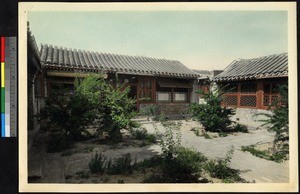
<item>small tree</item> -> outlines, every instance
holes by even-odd
[[[45,108],[41,112],[41,118],[48,121],[51,133],[49,142],[48,143],[48,152],[55,152],[60,151],[63,149],[67,148],[72,140],[81,140],[84,133],[88,133],[86,130],[89,125],[93,122],[96,117],[96,113],[93,106],[89,103],[89,100],[79,93],[66,92],[65,89],[60,86],[57,87],[52,89],[51,94],[45,100]]]
[[[134,124],[130,119],[136,115],[135,109],[135,100],[128,97],[129,91],[130,93],[130,88],[125,86],[125,84],[119,84],[113,85],[105,82],[104,78],[94,75],[93,76],[89,76],[83,80],[79,81],[75,84],[77,89],[76,91],[88,99],[90,104],[97,110],[97,124],[99,132],[108,132],[110,139],[116,142],[122,140],[121,129],[128,128]],[[116,81],[118,84],[118,80],[116,76]]]
[[[207,92],[200,90],[196,93],[201,94],[204,99],[206,103],[202,104],[192,103],[189,110],[192,115],[198,120],[199,120],[206,130],[215,132],[219,131],[223,131],[226,130],[229,125],[231,125],[232,121],[230,120],[230,116],[234,115],[234,111],[231,109],[224,107],[221,106],[222,98],[223,93],[219,92],[222,90],[217,89],[217,91],[212,91],[210,90]]]
[[[276,133],[274,143],[274,147],[276,151],[276,152],[281,153],[285,155],[287,155],[289,150],[289,146],[288,142],[289,138],[289,117],[288,90],[288,86],[286,85],[280,85],[279,87],[278,85],[279,98],[271,104],[269,108],[272,112],[272,114],[260,114],[267,117],[267,119],[263,120],[265,122],[264,125],[270,125],[270,126],[269,130],[273,131]]]
[[[129,87],[124,87],[124,85],[118,85],[115,87],[107,84],[104,89],[103,94],[101,97],[101,104],[99,107],[99,111],[101,123],[99,127],[99,131],[107,131],[111,140],[116,141],[122,140],[121,129],[128,128],[134,125],[134,122],[129,119],[133,118],[136,114],[135,109],[135,100],[128,97],[130,89]]]

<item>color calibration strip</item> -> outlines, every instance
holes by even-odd
[[[1,45],[1,64],[1,137],[6,137],[5,122],[5,37],[1,37],[0,41]]]
[[[17,58],[16,53],[16,37],[0,37],[1,69],[1,137],[16,137],[17,127],[16,119],[17,111],[17,107],[16,105],[17,101],[17,79],[16,72],[17,74],[16,65]]]

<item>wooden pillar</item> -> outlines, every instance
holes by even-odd
[[[175,100],[174,95],[174,88],[172,86],[171,91],[171,102],[174,102],[174,98]]]
[[[156,80],[153,76],[152,81],[152,89],[151,93],[152,97],[152,102],[155,103],[156,101]]]
[[[256,108],[258,109],[262,109],[263,107],[263,83],[262,81],[258,81],[257,83],[257,87],[256,98],[257,98],[256,103]]]
[[[140,76],[137,76],[137,93],[136,97],[137,95],[137,101],[136,103],[137,109],[138,112],[140,108],[140,99],[139,101],[140,95],[140,87],[141,83]]]
[[[240,107],[241,95],[241,83],[238,83],[237,96],[237,107]]]

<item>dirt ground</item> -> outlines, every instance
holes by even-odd
[[[102,154],[110,158],[117,158],[129,152],[135,161],[140,161],[161,154],[161,147],[157,144],[142,146],[143,141],[125,138],[123,142],[116,144],[103,144],[99,138],[96,138],[85,141],[75,143],[72,148],[60,153],[46,153],[45,140],[47,136],[47,132],[39,131],[36,136],[33,145],[29,154],[28,168],[29,182],[36,183],[140,183],[146,178],[150,176],[156,170],[152,168],[147,169],[144,171],[135,171],[131,174],[123,175],[108,175],[92,174],[88,166],[92,156],[97,152]],[[288,166],[285,164],[274,164],[274,162],[264,161],[257,159],[249,153],[243,153],[239,150],[240,146],[257,144],[262,149],[267,149],[271,144],[273,136],[265,131],[250,131],[248,134],[238,133],[231,134],[226,137],[220,137],[215,133],[208,133],[213,138],[209,139],[203,137],[202,131],[202,127],[198,122],[190,120],[181,120],[182,146],[192,148],[203,153],[210,158],[223,158],[231,145],[235,145],[236,147],[231,167],[236,169],[247,170],[250,168],[250,173],[246,173],[242,174],[246,180],[251,181],[263,182],[267,179],[267,182],[281,182],[288,178]],[[141,125],[146,128],[149,133],[164,132],[164,130],[160,123],[146,122]],[[281,168],[278,172],[274,171],[264,170],[265,166],[269,166],[272,168]],[[201,135],[197,136],[195,133],[195,129],[199,129]],[[214,182],[219,182],[222,180],[214,179],[210,179]],[[241,160],[244,160],[241,167]],[[251,162],[248,165],[247,161]]]

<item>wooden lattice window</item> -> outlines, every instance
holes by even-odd
[[[276,95],[272,95],[271,97],[271,101],[272,103],[278,100],[278,96]]]
[[[263,98],[263,104],[264,106],[268,106],[270,103],[270,99],[268,95],[266,97],[266,94]]]
[[[223,102],[226,104],[224,105],[233,106],[237,106],[237,101],[238,103],[237,96],[235,95],[226,95],[225,97],[224,95]]]
[[[254,95],[245,95],[241,96],[240,102],[240,106],[252,107],[256,107],[256,96]]]
[[[257,84],[255,83],[244,83],[242,84],[241,85],[241,93],[256,93],[257,89]]]

